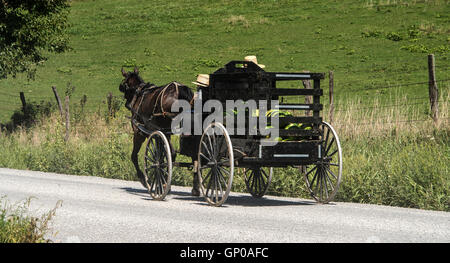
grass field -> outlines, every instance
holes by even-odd
[[[181,1],[95,0],[97,1],[71,1],[70,31],[72,51],[59,55],[52,55],[38,70],[35,81],[28,81],[24,76],[0,81],[0,122],[7,122],[14,110],[20,109],[19,91],[24,91],[28,101],[54,100],[50,86],[56,86],[61,96],[71,92],[71,133],[69,142],[64,142],[64,127],[57,114],[39,121],[35,127],[17,130],[11,135],[0,134],[0,166],[6,167],[136,180],[134,169],[130,159],[132,139],[127,110],[122,106],[116,118],[106,117],[106,94],[111,92],[120,99],[118,86],[122,79],[121,67],[131,70],[137,65],[145,81],[161,85],[176,80],[189,86],[199,73],[211,73],[229,61],[242,59],[247,55],[258,55],[258,63],[265,64],[267,71],[293,72],[307,70],[314,72],[334,71],[336,112],[333,123],[341,139],[344,158],[343,182],[336,200],[450,211],[450,136],[448,103],[450,99],[450,2],[442,0],[317,1],[278,1],[274,0],[248,1]],[[303,197],[309,196],[298,171],[291,168],[276,171],[269,194]],[[439,124],[435,125],[429,116],[427,55],[434,52],[436,59],[436,73],[439,90]],[[177,185],[191,185],[190,172],[177,170],[172,181]],[[323,118],[328,121],[328,79],[324,79],[323,86],[325,93]],[[246,191],[242,176],[235,176],[233,190]],[[86,106],[82,109],[80,101],[83,95],[87,96]],[[287,85],[302,86],[299,81]]]
[[[83,95],[87,95],[87,107],[93,108],[104,100],[108,91],[119,96],[118,85],[121,80],[120,67],[131,70],[134,65],[139,67],[144,80],[161,85],[175,80],[193,87],[191,83],[199,73],[211,73],[229,61],[241,59],[247,55],[257,55],[260,63],[265,64],[267,71],[302,71],[323,72],[334,71],[336,100],[347,101],[359,100],[363,104],[372,104],[374,99],[381,103],[390,103],[398,94],[425,102],[428,93],[426,84],[402,85],[402,84],[427,82],[427,53],[436,54],[437,80],[450,80],[449,46],[450,42],[450,3],[443,0],[403,1],[399,0],[331,1],[292,1],[287,0],[243,1],[228,0],[218,1],[149,1],[127,0],[118,1],[99,0],[95,1],[71,1],[70,26],[69,32],[73,50],[61,55],[51,55],[39,70],[35,81],[28,81],[25,76],[0,81],[0,122],[7,122],[13,110],[21,107],[18,92],[24,90],[27,100],[54,100],[50,87],[54,84],[62,94],[67,86],[75,86],[74,101],[79,101]],[[441,92],[448,92],[449,81],[438,82]]]

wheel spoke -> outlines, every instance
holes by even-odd
[[[219,169],[223,171],[229,175],[230,175],[230,171],[229,171],[224,168],[220,166],[217,166]]]
[[[207,174],[203,180],[205,183],[208,179],[208,177],[209,179],[212,174],[212,170],[210,170]]]
[[[326,178],[329,183],[331,187],[331,191],[334,192],[334,188],[335,190],[332,180],[331,182],[331,178],[327,175],[326,174]]]
[[[331,157],[338,152],[338,149],[335,150],[335,151],[328,155],[327,156],[327,157]]]
[[[221,196],[223,196],[223,192],[222,183],[223,181],[223,183],[226,188],[227,184],[225,178],[221,172],[220,171],[221,170],[218,170],[219,172],[219,186],[221,194]]]
[[[305,176],[307,177],[310,173],[317,169],[317,166],[314,166],[313,170],[312,168],[308,173],[307,172]]]
[[[313,179],[311,181],[310,186],[311,188],[314,184],[314,182],[318,174],[318,169],[317,169],[315,174],[314,175]],[[315,169],[311,170],[310,172],[314,170]],[[318,166],[314,167],[317,168],[317,167]]]
[[[251,175],[252,173],[252,180],[251,187],[250,187],[254,193],[254,188],[256,187],[254,187],[256,182],[256,178],[254,170],[253,169]]]
[[[318,176],[315,187],[315,191],[314,191],[316,194],[317,196],[319,192],[318,189],[319,188],[320,190],[320,183],[321,185],[320,181],[320,177],[319,170],[321,169],[317,169],[317,171],[315,175],[316,176]]]
[[[329,173],[337,180],[337,176],[333,173],[329,167],[325,166]]]
[[[211,187],[212,181],[213,179],[214,181],[214,176],[211,168],[211,171],[209,173],[209,178],[210,176],[208,183],[208,187],[207,185],[205,196],[209,197],[208,196],[208,193]]]
[[[204,141],[200,142],[202,143],[207,152],[210,157],[210,158],[207,158],[206,155],[205,156],[202,152],[201,154],[210,161],[211,156],[212,158],[213,156],[213,155],[208,148],[205,142]]]
[[[329,197],[327,184],[326,177],[327,177],[325,173],[323,167],[322,170],[322,178],[325,190],[326,198],[328,199]]]
[[[325,152],[324,156],[326,156],[328,152],[331,148],[331,147],[333,144],[335,140],[334,136],[331,140],[329,145],[328,146],[328,147]]]
[[[160,172],[161,176],[161,180],[163,184],[167,184],[167,182],[165,176],[163,174],[167,175],[168,177],[168,174],[165,170],[160,168],[161,174]]]
[[[324,143],[324,148],[325,150],[328,144],[328,140],[330,132],[330,129],[327,128],[326,140],[325,138]],[[324,131],[325,129],[326,125],[325,127],[324,125]]]
[[[204,158],[207,159],[208,162],[212,162],[211,159],[210,159],[207,157],[202,153],[199,154]]]
[[[218,177],[218,173],[217,168],[213,169],[215,170],[214,179],[214,185],[215,199],[217,203],[219,199],[218,198],[218,179],[217,181]]]
[[[206,136],[207,136],[210,147],[209,149],[212,151],[210,151],[210,155],[213,159],[214,155],[214,148],[212,143],[211,138],[209,134],[206,134]]]

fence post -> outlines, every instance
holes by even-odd
[[[107,100],[108,112],[108,116],[111,117],[112,115],[112,94],[110,91],[107,96]]]
[[[439,113],[438,104],[438,89],[435,74],[435,63],[434,54],[429,54],[428,56],[428,60],[429,82],[429,97],[431,109],[431,115],[436,125],[438,121],[438,111]]]
[[[55,86],[52,86],[52,88],[55,98],[57,102],[58,107],[61,117],[61,119],[65,118],[63,116],[63,111],[59,95],[58,94]]]
[[[329,71],[329,117],[330,125],[333,121],[334,113],[334,75],[333,71]]]
[[[24,94],[24,92],[20,92],[20,97],[22,104],[22,111],[24,111],[26,106],[26,102]]]
[[[69,96],[66,96],[65,99],[65,110],[66,124],[66,128],[65,141],[67,142],[69,138],[70,128],[70,121],[69,104]]]
[[[302,80],[303,85],[305,89],[311,89],[311,83],[309,79],[307,80]],[[305,96],[305,104],[311,104],[312,102],[312,96]],[[310,116],[310,110],[305,110],[305,116]],[[309,71],[305,71],[307,70],[301,72],[308,73],[309,73]]]

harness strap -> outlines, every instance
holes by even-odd
[[[178,84],[180,83],[174,81],[166,85],[159,93],[157,98],[152,112],[152,116],[156,116],[156,109],[158,102],[159,101],[161,113],[164,116],[168,115],[171,112],[165,112],[163,108],[163,101],[164,95],[167,89],[173,84],[175,85],[176,93],[176,97],[180,96],[179,95],[179,86],[182,84]]]
[[[135,119],[137,115],[142,122],[143,119],[140,114],[140,110],[142,103],[143,100],[146,94],[147,94],[153,89],[157,87],[156,85],[149,83],[144,83],[140,84],[135,93],[131,102],[130,103],[130,109],[133,114],[134,117],[132,119],[132,124],[137,126],[135,122],[139,121]],[[136,104],[137,100],[140,96],[140,101],[136,111],[134,109],[134,105]]]

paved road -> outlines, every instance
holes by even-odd
[[[337,202],[329,205],[321,205],[309,200],[268,196],[262,199],[254,199],[249,194],[232,193],[224,207],[212,207],[207,205],[202,198],[190,196],[190,188],[173,186],[172,191],[166,201],[153,201],[138,182],[134,182],[94,177],[66,175],[8,169],[0,168],[0,196],[6,195],[11,202],[19,201],[31,196],[35,197],[31,207],[33,213],[41,214],[53,208],[59,199],[64,203],[57,211],[53,223],[53,229],[58,232],[52,239],[57,242],[256,242],[431,242],[450,242],[450,213],[391,207]]]

